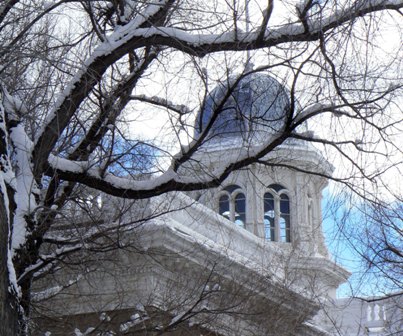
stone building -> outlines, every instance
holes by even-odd
[[[52,335],[68,335],[89,332],[95,327],[94,335],[120,334],[131,335],[277,335],[339,335],[340,329],[342,335],[386,335],[387,313],[380,307],[363,320],[364,309],[355,301],[350,305],[345,301],[336,299],[336,288],[348,279],[350,273],[335,263],[329,256],[323,235],[321,207],[322,193],[328,182],[326,177],[332,173],[333,167],[312,144],[291,138],[272,151],[261,161],[231,174],[219,188],[185,194],[178,192],[137,203],[117,219],[123,223],[132,223],[122,229],[121,246],[126,248],[114,249],[81,268],[80,257],[60,274],[40,285],[37,293],[46,293],[66,279],[76,279],[38,308],[38,335],[50,330]],[[251,74],[234,85],[230,81],[224,85],[219,85],[210,95],[196,121],[196,135],[208,127],[210,139],[206,139],[202,152],[183,170],[182,174],[214,174],[232,157],[246,157],[259,149],[262,139],[277,136],[285,120],[285,111],[291,107],[287,90],[276,80],[266,74]],[[213,125],[209,125],[216,106],[222,102],[223,95],[232,90],[230,94]],[[114,201],[104,196],[103,209],[109,208]],[[304,123],[297,131],[309,136],[309,129]],[[40,318],[41,311],[53,318]],[[60,225],[60,230],[69,230],[69,225]]]

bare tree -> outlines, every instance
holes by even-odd
[[[191,191],[216,187],[232,173],[255,162],[298,170],[299,167],[263,158],[288,139],[292,138],[320,145],[329,156],[339,159],[344,169],[332,179],[343,183],[359,196],[373,202],[378,200],[372,186],[381,183],[383,175],[401,165],[401,150],[395,137],[401,130],[401,43],[396,43],[395,48],[385,48],[382,41],[388,33],[402,37],[399,24],[403,2],[394,0],[348,1],[268,1],[263,5],[258,1],[249,1],[249,11],[245,10],[244,2],[232,1],[191,2],[170,0],[146,1],[45,1],[5,0],[0,6],[0,33],[1,45],[0,148],[1,270],[2,334],[25,334],[30,307],[32,281],[43,272],[50,270],[70,254],[84,249],[107,231],[118,235],[121,225],[106,228],[93,220],[87,241],[47,236],[55,227],[58,217],[70,209],[78,191],[84,186],[118,197],[140,201],[173,191]],[[250,72],[269,71],[290,87],[289,103],[276,128],[276,133],[257,146],[250,146],[235,157],[230,157],[217,169],[211,172],[198,155],[216,136],[211,131],[225,112],[225,105],[241,80]],[[136,132],[140,118],[153,118],[158,113],[164,114],[172,148],[162,141],[146,142]],[[226,93],[213,104],[211,117],[206,121],[200,113],[194,131],[194,113],[205,109],[209,90],[218,81]],[[307,120],[318,129],[316,134],[302,131]],[[48,255],[41,248],[45,242],[53,247]],[[257,65],[255,69],[244,65],[244,57]],[[307,173],[319,174],[313,166]]]
[[[383,294],[387,296],[401,295],[402,259],[401,247],[402,235],[401,229],[402,219],[402,212],[401,205],[398,200],[389,203],[381,199],[377,202],[369,202],[351,199],[351,194],[350,197],[342,198],[338,202],[331,202],[329,206],[332,211],[332,221],[337,223],[331,235],[335,242],[335,249],[348,249],[344,254],[346,258],[356,259],[355,265],[350,266],[357,268],[359,275],[351,282],[351,295],[356,296]],[[338,193],[337,197],[342,196]]]

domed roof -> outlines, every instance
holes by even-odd
[[[236,83],[237,79],[230,79],[226,84],[220,84],[210,93],[205,102],[204,107],[199,113],[196,120],[196,130],[195,134],[197,138],[207,127],[211,127],[209,131],[209,140],[238,139],[252,141],[262,139],[279,131],[282,127],[286,117],[289,112],[290,104],[289,93],[282,84],[272,77],[263,73],[253,73],[242,78]]]

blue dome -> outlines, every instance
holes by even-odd
[[[228,83],[224,84],[219,84],[208,96],[205,102],[204,107],[199,113],[196,120],[196,137],[201,136],[199,135],[211,125],[208,134],[208,140],[239,139],[251,141],[262,139],[279,131],[283,126],[286,116],[289,112],[290,104],[289,94],[282,84],[272,77],[266,74],[258,73],[254,73],[242,78],[230,92],[234,81],[230,79]]]

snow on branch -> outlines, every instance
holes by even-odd
[[[148,97],[144,95],[132,95],[131,98],[132,100],[136,100],[144,102],[163,107],[167,108],[179,114],[180,115],[184,115],[193,112],[184,105],[178,105],[173,103],[173,102],[166,99],[154,96],[152,97]]]
[[[67,254],[78,251],[79,250],[84,246],[81,243],[74,246],[64,247],[59,248],[51,254],[41,256],[41,258],[34,264],[33,264],[25,269],[23,273],[19,276],[18,281],[18,283],[20,283],[29,275],[42,270],[48,265],[53,263],[54,262],[59,258]]]
[[[18,124],[17,126],[12,128],[10,132],[10,137],[15,155],[16,160],[15,161],[18,168],[16,176],[16,191],[15,200],[17,204],[16,214],[15,214],[12,233],[12,249],[13,251],[24,245],[27,234],[27,227],[26,218],[36,207],[36,202],[34,194],[39,192],[32,173],[32,167],[30,157],[32,143],[26,133],[22,124]]]
[[[283,142],[290,136],[292,129],[280,133],[272,138],[268,142],[252,148],[244,148],[235,155],[230,155],[226,157],[226,161],[214,171],[204,174],[196,174],[192,176],[177,173],[177,170],[170,168],[161,175],[157,176],[152,179],[140,180],[135,180],[131,178],[119,177],[104,171],[97,167],[93,167],[89,161],[73,161],[63,158],[51,155],[47,163],[46,170],[46,174],[50,177],[57,173],[60,178],[69,181],[79,182],[92,188],[97,189],[111,195],[131,199],[143,199],[153,197],[167,192],[180,190],[187,191],[210,188],[217,186],[232,172],[245,167],[267,154]]]
[[[12,215],[10,212],[10,204],[14,200],[9,198],[10,193],[10,189],[15,192],[14,174],[10,158],[11,157],[7,126],[6,121],[6,109],[3,104],[7,92],[0,83],[0,190],[1,196],[4,206],[6,223],[1,223],[2,226],[6,227],[7,237],[11,237],[12,233]],[[15,268],[12,260],[13,256],[13,251],[7,243],[7,266],[9,281],[13,292],[15,292],[18,297],[21,297],[21,290],[17,283],[17,277]],[[8,242],[9,238],[5,241]]]
[[[115,31],[102,43],[93,52],[60,95],[42,128],[35,140],[35,145],[33,151],[33,156],[35,164],[32,171],[37,178],[43,173],[44,168],[44,164],[61,134],[69,122],[74,113],[95,86],[101,79],[108,67],[126,54],[146,45],[136,38],[137,44],[133,45],[128,44],[126,38],[127,30],[131,30],[135,31],[139,27],[146,26],[153,22],[154,17],[158,19],[158,14],[171,4],[172,0],[160,0],[150,5],[136,18],[128,24],[122,27],[117,27]]]
[[[297,126],[302,123],[315,116],[322,113],[329,112],[338,117],[343,115],[352,118],[353,116],[347,111],[342,109],[347,107],[346,103],[341,105],[336,105],[332,103],[330,104],[326,104],[316,103],[309,106],[297,114],[293,121],[294,125]]]
[[[67,288],[71,287],[72,286],[78,282],[83,276],[84,275],[80,274],[74,279],[70,280],[65,284],[63,285],[59,285],[52,287],[48,288],[42,291],[32,293],[32,301],[35,302],[42,302],[56,296],[57,295]]]
[[[115,31],[108,39],[110,46],[120,47],[126,43],[137,45],[139,37],[143,45],[156,44],[169,46],[196,56],[203,56],[209,53],[226,50],[241,50],[261,48],[275,45],[291,41],[304,41],[317,39],[319,35],[333,28],[341,25],[358,17],[374,12],[387,9],[393,10],[397,10],[403,7],[403,0],[374,0],[365,2],[359,7],[354,5],[335,12],[330,16],[313,21],[308,33],[302,23],[290,23],[282,26],[276,29],[267,30],[262,40],[261,37],[261,31],[249,32],[231,32],[216,34],[195,34],[184,30],[171,27],[160,27],[156,26],[144,28],[139,28],[133,29],[133,25],[129,24],[125,26],[120,30]],[[102,48],[98,48],[98,52],[112,52],[107,46],[103,46],[107,49]]]
[[[59,136],[68,124],[72,116],[88,94],[101,79],[105,72],[111,64],[133,50],[149,46],[167,46],[195,56],[203,56],[210,53],[229,50],[233,51],[264,48],[292,41],[310,41],[318,39],[324,33],[332,29],[363,15],[385,9],[397,10],[403,7],[403,0],[377,0],[367,1],[357,8],[353,6],[336,12],[329,16],[310,23],[309,29],[302,23],[290,23],[276,29],[267,30],[262,38],[261,31],[242,33],[229,32],[221,34],[198,34],[171,27],[157,26],[153,25],[153,18],[158,18],[160,11],[164,12],[173,4],[172,0],[159,1],[149,6],[144,12],[131,22],[118,28],[97,47],[60,96],[44,127],[36,140],[35,147],[33,153],[35,160],[34,174],[37,178],[45,169],[46,162]]]
[[[28,233],[27,223],[26,219],[37,207],[35,196],[39,191],[32,173],[31,154],[32,142],[26,132],[23,125],[20,121],[18,115],[19,112],[24,112],[25,108],[20,100],[16,97],[10,95],[5,88],[1,88],[1,102],[4,103],[1,107],[2,113],[2,126],[7,147],[12,151],[2,158],[2,166],[8,167],[5,176],[8,181],[8,185],[14,189],[15,214],[13,216],[10,230],[11,238],[11,256],[13,257],[16,250],[22,247],[26,240]],[[4,161],[6,156],[8,161],[14,156],[13,169],[11,167],[11,163]],[[11,218],[10,213],[7,218]]]

